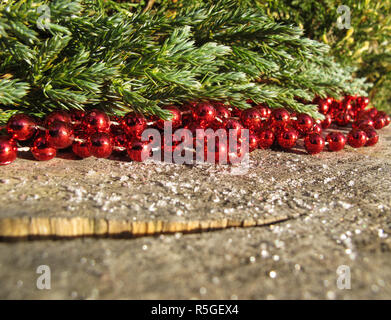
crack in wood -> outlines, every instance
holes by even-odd
[[[233,228],[242,228],[266,226],[290,220],[301,216],[299,215],[282,215],[270,218],[262,219],[245,219],[241,220],[235,219],[206,220],[184,221],[161,221],[163,220],[149,221],[111,220],[103,218],[92,218],[74,217],[70,218],[54,217],[20,217],[4,218],[0,219],[0,239],[4,241],[11,240],[19,240],[26,239],[30,240],[39,239],[61,239],[85,237],[133,238],[131,237],[152,236],[162,234],[185,233],[196,233]]]

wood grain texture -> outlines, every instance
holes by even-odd
[[[262,219],[256,219],[235,220],[231,219],[213,220],[191,221],[145,221],[113,220],[94,218],[93,219],[80,217],[68,218],[58,218],[54,217],[48,218],[36,217],[6,218],[0,219],[0,237],[4,239],[36,237],[58,238],[95,236],[100,237],[119,237],[123,238],[139,236],[179,233],[203,232],[207,231],[238,227],[249,227],[264,226],[288,220],[292,218],[286,215],[282,215],[274,218]]]
[[[375,147],[355,149],[348,147],[339,153],[323,152],[315,156],[307,155],[301,145],[291,152],[282,152],[270,150],[256,150],[251,154],[249,166],[243,174],[234,174],[229,166],[198,165],[188,166],[160,163],[139,163],[120,158],[98,159],[93,157],[77,161],[69,153],[61,152],[52,161],[38,162],[24,154],[9,166],[0,166],[0,239],[64,238],[85,237],[131,237],[175,233],[185,233],[236,228],[263,226],[281,222],[322,210],[328,211],[332,215],[340,206],[350,208],[355,205],[363,210],[382,199],[380,208],[388,211],[391,206],[391,180],[386,178],[391,166],[391,127],[380,131],[380,141]],[[372,195],[374,199],[365,196]]]

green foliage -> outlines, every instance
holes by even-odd
[[[0,120],[6,121],[7,117],[16,110],[41,115],[58,108],[64,109],[98,107],[112,113],[123,114],[132,109],[165,118],[170,115],[160,107],[169,104],[197,100],[223,100],[241,108],[250,107],[245,101],[249,98],[258,103],[264,102],[273,107],[286,107],[318,117],[316,106],[299,103],[300,99],[312,100],[315,95],[339,96],[345,93],[364,94],[368,86],[362,79],[352,79],[352,68],[344,68],[329,55],[327,45],[304,37],[301,29],[292,25],[275,21],[261,10],[250,6],[246,0],[239,5],[236,1],[223,0],[213,4],[195,2],[184,7],[178,6],[170,12],[163,2],[155,10],[143,12],[145,6],[132,3],[99,0],[57,1],[12,0],[0,2],[0,80]],[[41,14],[36,9],[44,4],[50,7],[50,22],[43,31],[36,26]]]
[[[336,57],[337,61],[344,65],[350,65],[357,68],[357,76],[366,78],[374,85],[370,92],[370,96],[375,106],[381,109],[391,110],[391,2],[374,0],[308,0],[304,1],[296,0],[254,0],[252,5],[260,6],[279,21],[297,24],[303,27],[306,36],[329,44],[331,48],[331,54]],[[350,8],[350,29],[339,29],[337,25],[338,18],[343,13],[338,13],[337,9],[341,4]]]

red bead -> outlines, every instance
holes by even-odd
[[[354,129],[350,131],[347,137],[347,140],[348,144],[354,148],[359,148],[365,145],[367,141],[367,136],[365,132],[361,130]]]
[[[182,124],[182,120],[181,111],[175,106],[168,106],[163,108],[165,110],[169,110],[172,115],[172,116],[171,120],[169,120],[172,124],[172,128],[175,129],[179,128]],[[164,123],[165,121],[161,119],[160,118],[157,122],[157,127],[161,129],[164,129]]]
[[[327,100],[321,100],[318,105],[318,108],[319,112],[325,115],[329,110],[330,107],[328,103],[327,104]]]
[[[325,115],[325,119],[321,121],[321,125],[323,129],[325,129],[329,128],[332,122],[332,118],[330,114],[326,114],[328,115]]]
[[[131,160],[139,162],[145,161],[150,155],[151,153],[151,148],[149,144],[151,142],[147,141],[143,142],[144,141],[137,140],[135,139],[128,142],[127,152]]]
[[[240,135],[240,133],[243,128],[242,124],[238,121],[234,119],[229,119],[224,123],[225,127],[225,128],[228,132],[228,133],[232,132],[234,134]]]
[[[240,117],[241,121],[244,126],[245,127],[252,131],[256,131],[257,130],[261,127],[262,119],[261,115],[258,111],[258,110],[254,108],[250,108],[250,109],[243,110]]]
[[[306,114],[302,113],[297,115],[297,119],[294,121],[294,125],[297,130],[298,130],[300,134],[305,134],[309,132],[310,132],[313,127],[314,123],[314,119],[310,116]]]
[[[249,152],[253,152],[252,151],[258,148],[259,142],[259,137],[256,135],[252,133],[250,133],[249,136],[249,144],[248,142],[249,148]]]
[[[263,120],[268,120],[271,115],[271,109],[266,106],[262,104],[255,107],[258,111],[260,114]]]
[[[349,113],[344,112],[343,114],[342,112],[336,115],[335,121],[338,126],[347,126],[352,119],[352,118]]]
[[[215,109],[211,103],[205,102],[200,102],[193,110],[193,119],[198,122],[202,125],[207,125],[211,123],[215,120],[217,114]]]
[[[366,97],[359,97],[356,99],[356,103],[358,110],[363,110],[367,107],[369,103],[369,99]]]
[[[314,133],[310,133],[312,134],[307,135],[304,140],[304,144],[306,149],[309,154],[315,154],[319,153],[323,150],[325,145],[325,141],[323,137],[321,135]]]
[[[105,112],[95,109],[94,109],[87,112],[82,121],[82,123],[85,127],[85,131],[90,133],[97,132],[109,132],[110,128],[110,120],[108,116]]]
[[[372,119],[368,118],[366,119],[360,119],[352,123],[352,128],[355,129],[363,129],[363,128],[368,126],[370,127],[374,127],[374,121]]]
[[[290,115],[288,111],[287,110],[282,108],[277,108],[279,109],[275,109],[272,111],[270,119],[271,119],[271,124],[274,126],[281,128],[285,127],[289,122],[290,120]]]
[[[388,115],[383,111],[378,111],[377,117],[382,116],[385,120],[385,126],[388,126],[389,125],[391,121],[391,117]]]
[[[5,165],[9,164],[15,160],[17,156],[17,145],[15,141],[12,138],[4,136],[0,136],[0,165]]]
[[[332,132],[327,135],[326,140],[328,144],[327,146],[330,151],[339,151],[343,149],[346,143],[346,138],[342,133],[338,132]]]
[[[378,112],[376,108],[373,108],[366,110],[366,113],[370,118],[374,119],[376,116]]]
[[[87,134],[80,134],[78,135],[77,135],[73,143],[72,147],[73,153],[81,158],[87,158],[91,156],[92,156],[91,151],[91,142]]]
[[[204,161],[208,161],[212,160],[212,163],[224,163],[224,164],[228,163],[228,141],[222,141],[219,139],[214,137],[209,136],[204,143]],[[211,138],[213,138],[213,141],[207,141],[207,140]]]
[[[293,147],[295,145],[298,138],[298,132],[294,129],[286,129],[279,134],[277,138],[278,143],[282,148],[289,149]]]
[[[71,123],[72,119],[70,114],[68,112],[59,110],[58,111],[54,111],[47,115],[45,119],[45,125],[46,127],[50,126],[53,122],[58,121],[67,123]]]
[[[11,137],[17,140],[22,141],[28,140],[30,138],[35,134],[36,130],[36,123],[33,118],[27,115],[23,114],[16,114],[9,119],[7,125],[7,130]]]
[[[125,116],[122,121],[122,127],[125,132],[128,136],[128,138],[133,137],[140,137],[147,126],[147,124],[146,120],[144,116],[140,114],[132,112],[131,112],[126,115]]]
[[[216,104],[218,105],[214,105],[214,107],[216,111],[216,117],[220,119],[220,120],[224,120],[229,118],[231,117],[231,113],[228,108],[228,107],[222,104]]]
[[[74,138],[72,126],[67,123],[58,121],[56,120],[57,121],[50,122],[46,135],[47,135],[47,141],[49,145],[57,149],[61,149],[69,147],[72,143]]]
[[[313,133],[321,134],[323,130],[322,131],[322,127],[319,123],[315,123],[310,132]]]
[[[369,129],[364,130],[367,136],[367,141],[365,145],[366,146],[372,146],[376,144],[377,144],[378,140],[379,140],[379,136],[376,131],[377,130],[373,129],[367,128]]]
[[[90,144],[91,142],[90,151],[92,156],[99,158],[106,158],[110,156],[112,152],[113,148],[113,143],[112,138],[108,133],[100,132],[94,132],[90,137]]]
[[[40,161],[45,161],[53,159],[56,155],[56,151],[57,152],[55,148],[50,146],[47,140],[46,136],[41,136],[36,138],[31,149],[32,155],[33,153],[34,158]]]
[[[382,129],[385,125],[386,127],[386,120],[387,122],[386,118],[381,115],[375,117],[373,123],[374,121],[374,128],[377,129]]]
[[[390,115],[386,115],[385,118],[386,122],[385,120],[385,126],[387,126],[391,123],[391,119]]]
[[[259,137],[259,148],[263,149],[267,149],[271,147],[274,141],[275,137],[274,133],[270,130],[266,129],[267,130],[262,130],[259,134],[258,139]]]

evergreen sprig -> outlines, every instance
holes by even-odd
[[[275,21],[260,9],[238,4],[234,1],[222,0],[214,4],[198,3],[181,8],[168,14],[163,5],[157,10],[145,12],[134,3],[96,0],[64,1],[8,0],[0,3],[0,121],[4,121],[17,110],[41,116],[55,109],[83,109],[91,107],[102,108],[110,113],[121,114],[134,110],[166,119],[171,115],[161,106],[195,100],[222,100],[240,108],[248,108],[247,99],[274,107],[285,107],[320,118],[315,105],[300,103],[301,99],[310,101],[316,96],[337,96],[347,93],[364,94],[367,87],[363,79],[353,79],[351,68],[343,68],[328,55],[329,46],[303,37],[301,28]],[[38,28],[37,21],[41,17],[36,8],[46,4],[50,10],[50,21],[44,30]]]

